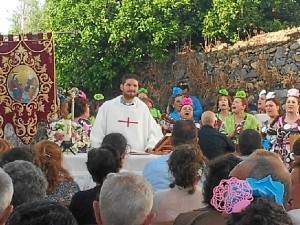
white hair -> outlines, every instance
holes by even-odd
[[[12,180],[8,174],[1,168],[0,169],[0,217],[4,212],[6,208],[10,205],[12,199],[13,193],[13,185]]]
[[[112,173],[108,174],[107,178],[104,182],[100,192],[99,200],[100,210],[102,221],[104,225],[141,225],[149,214],[151,210],[153,203],[153,196],[150,184],[141,176],[137,174],[128,172],[126,173],[117,173],[119,174]]]

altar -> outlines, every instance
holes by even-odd
[[[91,176],[88,171],[86,166],[87,158],[87,153],[79,153],[75,155],[71,154],[64,154],[64,168],[70,172],[70,173],[74,178],[75,182],[77,182],[81,190],[86,190],[91,188],[95,186],[95,184],[92,179]],[[137,173],[141,175],[143,171],[144,167],[149,160],[154,159],[160,156],[161,155],[144,154],[140,155],[136,154],[128,154],[125,159],[125,163],[121,171],[129,171]]]

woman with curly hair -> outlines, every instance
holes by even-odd
[[[204,206],[203,202],[203,197],[202,192],[198,185],[197,186],[198,182],[201,178],[201,173],[204,163],[204,157],[200,149],[197,145],[185,144],[180,145],[174,149],[168,161],[169,171],[174,176],[174,180],[169,186],[170,188],[160,192],[157,192],[154,196],[153,206],[152,211],[155,212],[156,216],[154,219],[153,223],[174,221],[174,220],[178,215],[180,213],[187,212]]]
[[[80,190],[78,185],[73,179],[67,170],[63,168],[63,156],[62,149],[55,143],[51,141],[46,140],[42,140],[34,145],[34,163],[41,168],[41,170],[45,173],[48,183],[46,198],[48,200],[59,202],[65,205],[69,205],[73,195]]]
[[[222,213],[216,210],[213,206],[210,201],[213,196],[213,191],[214,187],[218,186],[218,185],[222,179],[228,179],[231,171],[236,165],[242,161],[241,158],[233,154],[229,154],[227,155],[223,155],[213,159],[207,165],[204,172],[205,178],[203,184],[203,194],[204,198],[203,202],[208,206],[202,208],[185,213],[180,214],[175,220],[173,225],[183,225],[181,224],[189,225],[193,224],[194,225],[226,225],[226,219],[222,215]]]

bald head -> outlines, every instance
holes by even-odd
[[[214,126],[215,122],[215,113],[211,111],[206,111],[202,114],[201,119],[202,125],[207,125]]]
[[[259,180],[271,174],[272,180],[281,182],[284,186],[284,190],[283,203],[286,204],[289,199],[289,194],[291,182],[289,172],[286,168],[282,162],[275,158],[270,156],[252,156],[247,158],[240,163],[231,171],[230,175],[239,179],[245,180],[247,178],[253,178]]]

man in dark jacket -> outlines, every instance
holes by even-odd
[[[201,118],[202,126],[198,133],[199,143],[201,149],[208,160],[210,160],[220,155],[224,155],[226,153],[230,152],[234,152],[234,143],[230,140],[223,134],[214,129],[215,121],[215,114],[211,111],[206,111],[202,114]]]

